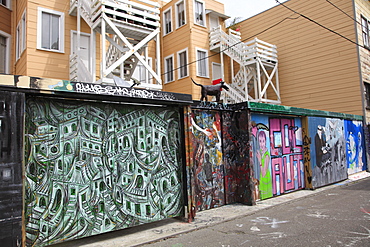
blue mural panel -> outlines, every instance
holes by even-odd
[[[348,177],[347,173],[346,150],[346,146],[344,124],[344,120],[331,118],[315,117],[308,117],[309,135],[312,139],[310,150],[311,150],[312,184],[314,188],[323,186],[346,179]]]
[[[353,174],[358,172],[365,171],[367,168],[365,148],[365,141],[362,121],[350,120],[345,120],[344,123],[345,130],[346,148],[346,158],[347,162],[348,174]]]

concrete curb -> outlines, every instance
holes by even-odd
[[[229,221],[241,216],[246,216],[271,207],[309,196],[340,186],[348,185],[356,181],[370,177],[370,173],[366,172],[362,172],[350,176],[347,180],[313,190],[301,190],[269,199],[257,202],[256,206],[248,206],[241,204],[226,205],[221,207],[199,212],[198,212],[194,221],[190,223],[184,222],[177,219],[169,219],[158,222],[151,223],[127,229],[71,241],[55,245],[59,247],[73,247],[77,246],[86,247],[115,247],[138,246],[144,245],[164,239],[173,237],[177,235],[205,228],[222,222]]]

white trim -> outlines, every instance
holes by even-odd
[[[208,54],[208,50],[207,50],[200,48],[197,47],[195,48],[196,52],[196,73],[198,77],[210,78],[209,77],[209,67]],[[206,75],[200,75],[199,73],[199,69],[198,67],[200,63],[201,62],[205,62],[206,64]],[[200,62],[200,58],[198,56],[198,52],[204,52],[205,54],[205,59],[204,59],[201,61]]]
[[[218,79],[223,79],[222,76],[223,72],[222,74],[222,64],[220,63],[212,62],[212,81]],[[215,75],[214,67],[215,65],[220,66],[220,78],[217,78],[213,75]]]
[[[185,78],[189,76],[189,60],[188,55],[189,57],[188,48],[185,48],[185,49],[178,51],[177,54],[178,72],[178,79],[180,79]],[[182,53],[185,52],[186,56],[186,64],[185,62],[186,68],[186,75],[182,77],[180,76],[181,72],[181,69],[183,69],[183,67],[181,67],[180,54]]]
[[[37,49],[42,50],[55,52],[64,53],[64,27],[65,29],[64,20],[64,13],[62,12],[57,11],[48,9],[42,7],[38,7],[37,26]],[[42,15],[43,13],[54,14],[52,15],[57,15],[60,17],[59,20],[59,49],[54,49],[42,48]]]
[[[164,77],[164,81],[165,85],[167,83],[173,82],[175,79],[174,70],[174,66],[175,62],[174,59],[174,55],[172,54],[164,58],[164,70],[165,72]],[[168,58],[172,58],[172,71],[167,71],[167,59],[170,59]],[[170,73],[172,74],[172,79],[171,81],[167,81],[167,74]]]
[[[209,19],[209,26],[210,30],[214,28],[218,28],[216,27],[220,26],[220,24],[219,17],[215,15],[210,14],[208,15]],[[215,19],[217,23],[216,26],[212,27],[212,19]]]
[[[167,35],[168,34],[173,32],[173,23],[172,12],[173,14],[172,10],[172,6],[170,7],[164,11],[163,12],[163,28],[162,26],[163,30],[163,36]],[[168,11],[170,14],[170,29],[172,29],[168,32],[166,32],[166,20],[165,16]]]
[[[186,7],[185,0],[181,0],[175,3],[175,15],[176,29],[177,29],[187,24],[186,13]],[[178,17],[178,5],[181,3],[183,3],[184,13],[184,24],[180,26],[179,24]]]
[[[207,26],[206,23],[205,5],[205,2],[201,0],[194,0],[194,24],[197,25],[202,26],[200,27],[205,27]],[[196,12],[196,6],[197,2],[201,3],[203,7],[202,14],[203,24],[201,24],[197,23]]]
[[[6,4],[4,5],[0,3],[0,5],[5,7],[9,9],[10,11],[11,9],[11,0],[6,0]]]
[[[21,56],[26,48],[26,36],[27,38],[26,31],[26,9],[25,9],[19,22],[18,23],[16,30],[16,60],[18,60]]]
[[[5,67],[5,73],[9,74],[10,72],[10,58],[11,46],[10,48],[11,42],[11,35],[0,30],[0,35],[6,38],[6,51],[5,58],[6,56]]]

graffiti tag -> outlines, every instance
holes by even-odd
[[[176,100],[175,95],[171,93],[155,91],[151,91],[143,89],[139,89],[129,88],[114,86],[94,84],[82,83],[76,83],[75,88],[76,92],[83,93],[89,93],[109,95],[122,96],[149,99],[172,100]]]

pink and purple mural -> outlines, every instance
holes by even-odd
[[[302,141],[302,126],[300,118],[278,118],[264,115],[252,114],[251,133],[252,160],[254,165],[254,181],[256,188],[256,195],[257,199],[265,199],[288,192],[304,188],[304,173]]]

